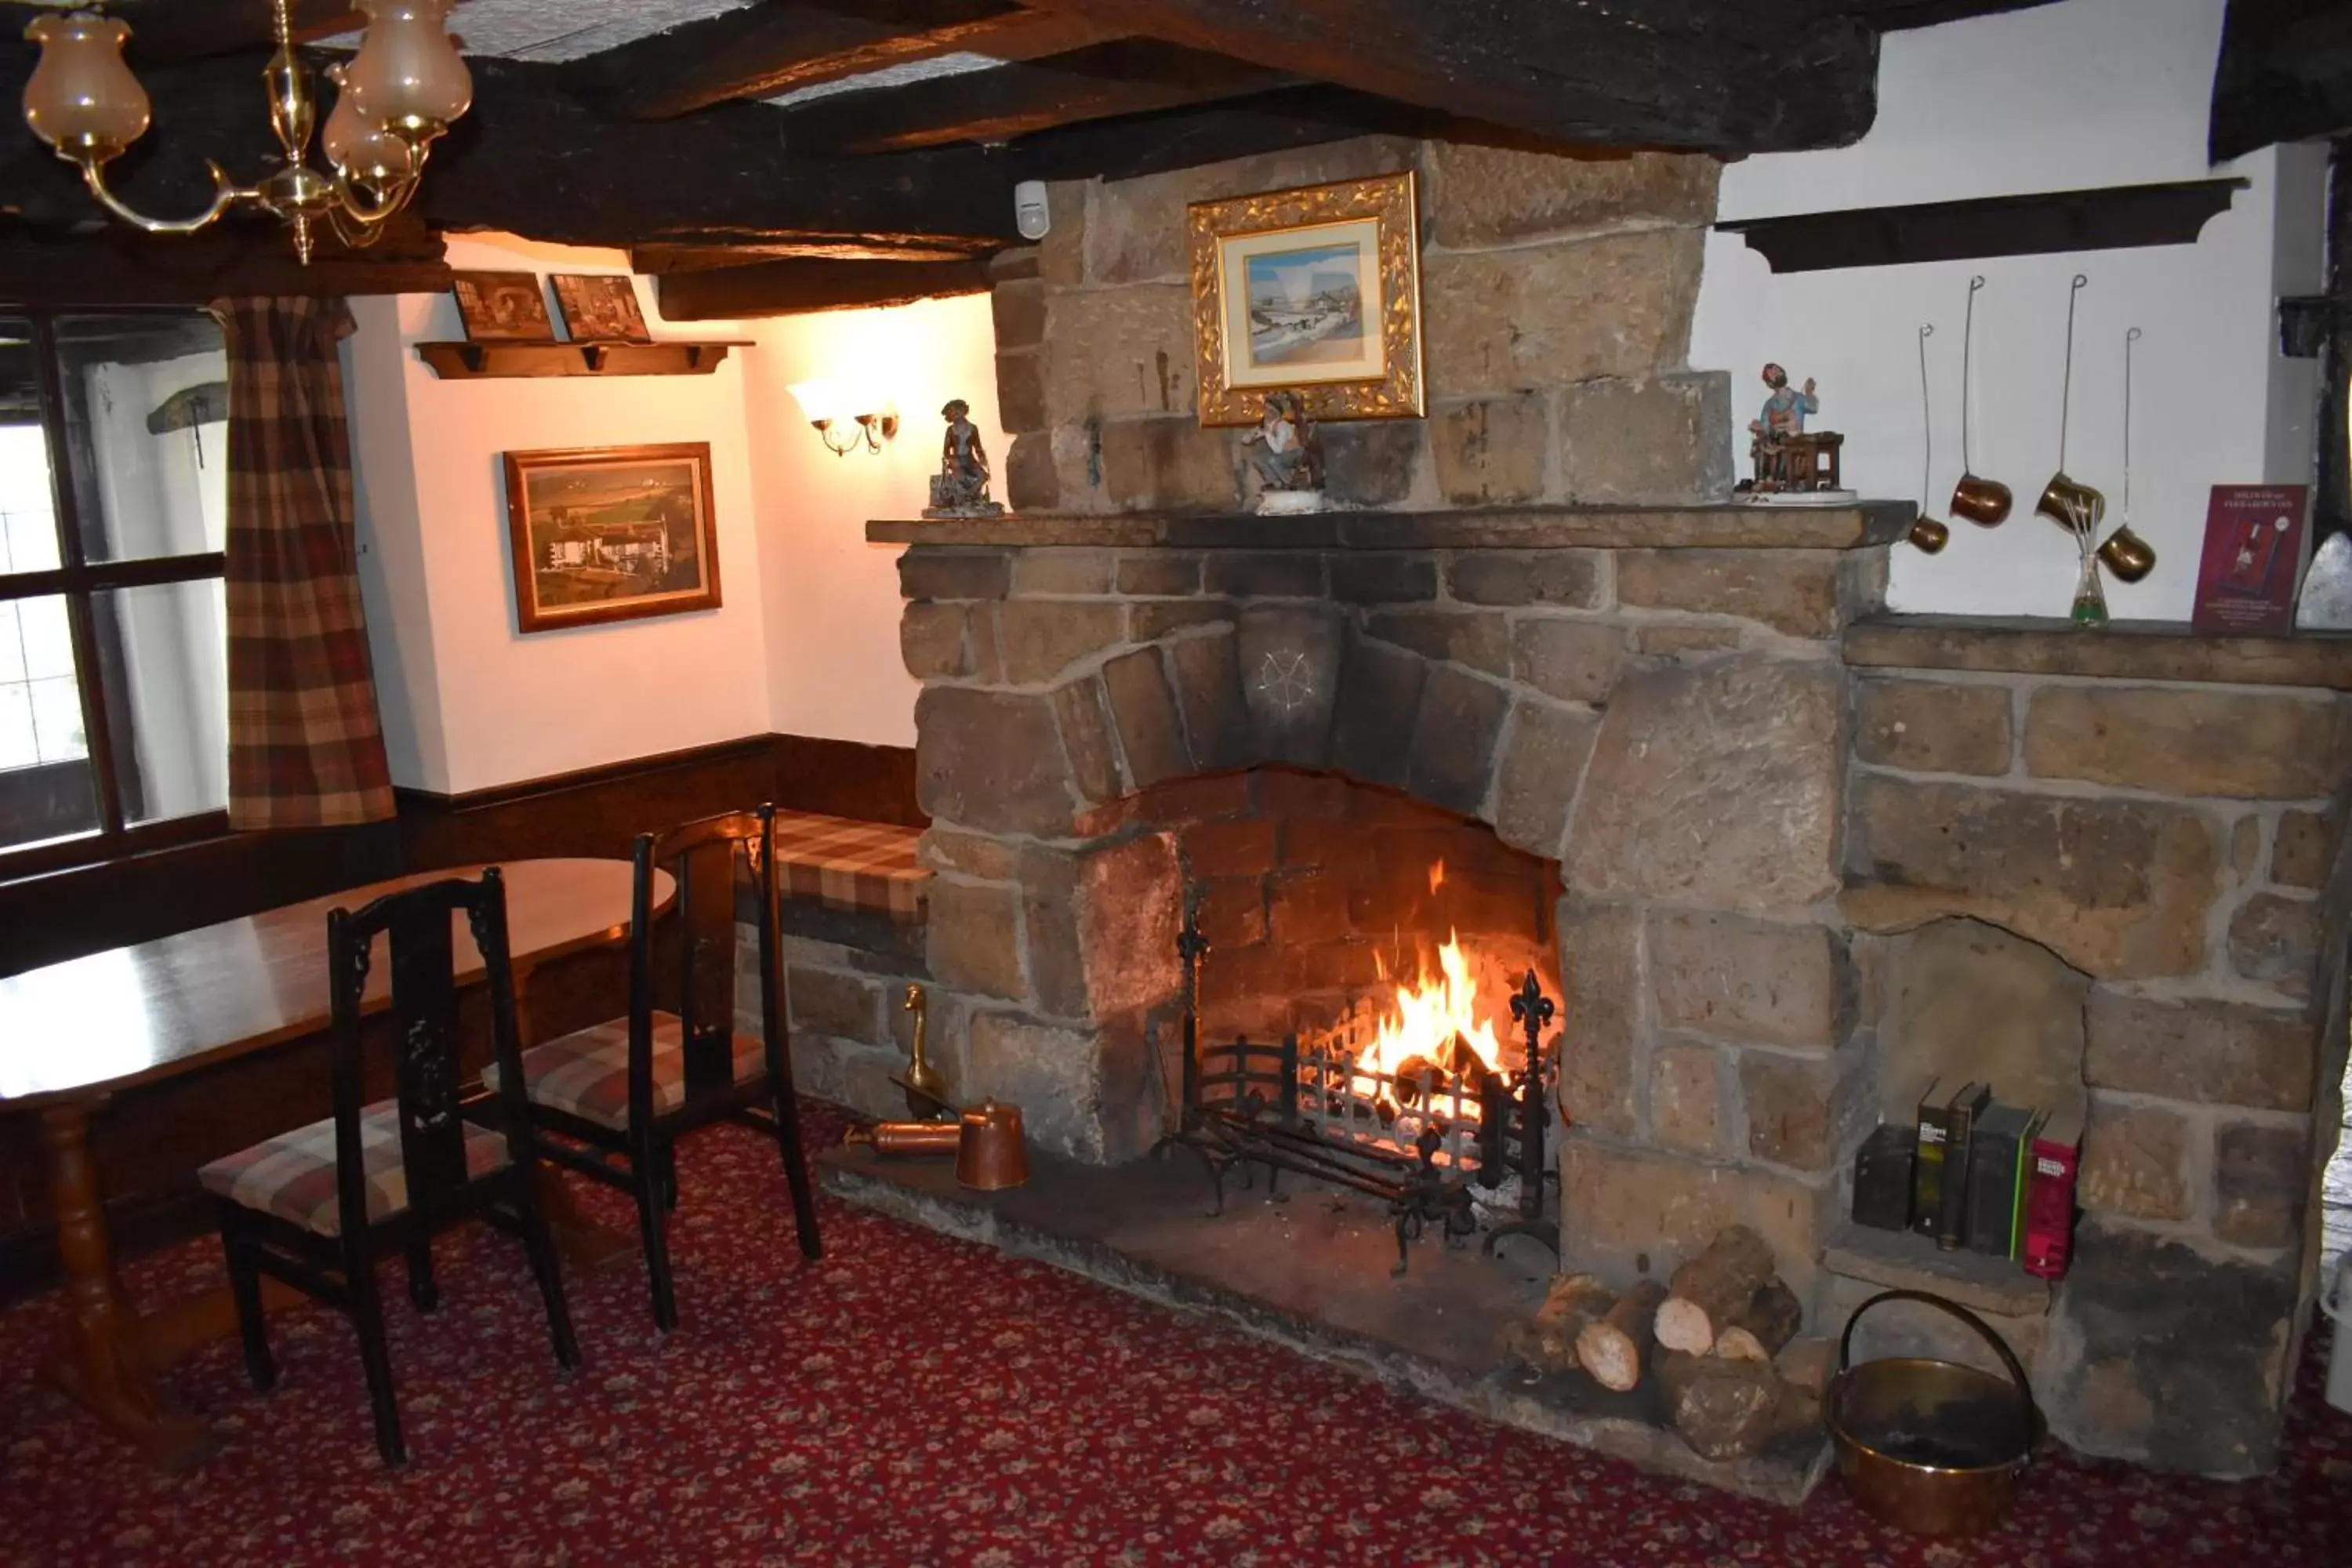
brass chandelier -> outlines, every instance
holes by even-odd
[[[119,19],[80,11],[37,18],[25,34],[42,52],[24,93],[24,115],[34,132],[63,159],[78,167],[93,197],[117,216],[148,233],[185,234],[203,229],[242,203],[258,205],[291,227],[297,257],[309,263],[323,220],[351,247],[370,245],[414,196],[433,142],[471,106],[472,79],[446,26],[452,0],[352,0],[368,20],[358,53],[324,73],[339,89],[320,138],[331,174],[312,168],[309,151],[318,110],[310,73],[295,55],[288,0],[272,0],[275,51],[263,73],[272,126],[283,151],[283,165],[251,187],[238,186],[215,163],[207,163],[215,188],[210,205],[192,217],[156,220],[130,208],[107,187],[104,167],[146,132],[151,119],[149,97],[121,55],[131,30]]]

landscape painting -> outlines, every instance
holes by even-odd
[[[519,629],[525,632],[712,608],[721,604],[707,442],[657,446],[506,453],[505,463]]]
[[[1262,252],[1246,258],[1244,265],[1250,323],[1247,356],[1255,367],[1354,365],[1365,357],[1364,280],[1367,258],[1360,244],[1347,243]]]
[[[1325,185],[1192,204],[1188,210],[1200,417],[1203,426],[1248,426],[1262,420],[1269,393],[1296,393],[1307,416],[1316,420],[1419,416],[1424,410],[1415,184],[1411,172]]]

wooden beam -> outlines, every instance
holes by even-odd
[[[562,89],[562,66],[475,58],[476,107],[437,147],[425,174],[417,212],[443,230],[501,229],[544,240],[619,247],[655,243],[724,245],[792,238],[836,246],[919,247],[970,252],[1013,239],[1011,180],[1003,160],[981,148],[942,149],[857,162],[793,156],[784,146],[782,112],[761,104],[731,105],[680,120],[642,124],[605,121]],[[200,208],[212,189],[204,161],[213,157],[247,180],[268,169],[274,146],[257,79],[258,57],[223,56],[143,73],[156,107],[156,129],[115,165],[118,191],[135,206],[164,217]],[[71,169],[28,135],[0,141],[0,207],[47,229],[102,216]],[[32,66],[30,46],[0,38],[0,89],[12,98]]]
[[[935,262],[961,260],[993,252],[999,243],[958,247],[931,244],[863,243],[811,238],[760,241],[722,246],[660,243],[629,247],[633,271],[648,276],[743,267],[778,259],[850,260],[900,262]]]
[[[919,300],[985,292],[992,287],[984,259],[970,258],[947,262],[840,261],[790,259],[722,269],[672,273],[657,279],[656,289],[661,316],[671,321],[747,319],[802,314],[824,310],[901,305]]]
[[[130,26],[132,37],[125,56],[135,68],[270,47],[275,37],[270,0],[118,0],[106,7],[108,14]],[[296,37],[305,42],[358,29],[366,21],[349,0],[293,0],[291,18]],[[0,27],[12,37],[19,35],[33,18],[56,8],[12,1],[0,6]]]
[[[1441,111],[1488,121],[1555,140],[1743,153],[1842,145],[1860,138],[1875,116],[1876,34],[1844,16],[1823,15],[1809,23],[1771,0],[1612,0],[1608,5],[1502,0],[1474,5],[1395,0],[1032,0],[1039,8]]]
[[[1295,82],[1287,74],[1211,54],[1137,39],[1116,41],[1032,62],[1004,65],[896,87],[839,93],[784,111],[783,128],[789,144],[807,154],[898,152],[963,142],[1000,142],[1047,128],[1268,91]]]
[[[1006,0],[830,0],[824,5],[781,0],[727,12],[589,57],[571,67],[572,90],[614,117],[637,119],[670,118],[732,100],[763,98],[956,52],[976,52],[1012,62],[1063,53],[1107,40],[1106,30],[1084,19],[1030,10]]]
[[[2209,157],[2218,163],[2278,142],[2352,132],[2352,16],[2338,0],[2230,0],[2223,26],[2209,126]]]
[[[425,237],[422,245],[387,243],[390,252],[334,250],[321,253],[306,268],[297,261],[283,230],[269,223],[183,237],[146,237],[115,226],[100,235],[59,241],[40,240],[19,231],[0,236],[0,289],[9,303],[40,306],[142,304],[204,304],[226,296],[285,295],[343,296],[445,291],[452,278],[438,237]]]
[[[1423,137],[1445,133],[1478,140],[1476,132],[1444,114],[1334,87],[1314,84],[1246,99],[1055,129],[1024,138],[1009,150],[1015,179],[1071,180],[1097,177],[1118,180],[1376,134]]]

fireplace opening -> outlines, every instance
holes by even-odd
[[[1433,1230],[1455,1246],[1474,1236],[1532,1235],[1559,1250],[1549,1198],[1559,1010],[1554,911],[1560,892],[1558,864],[1507,847],[1483,824],[1342,776],[1269,768],[1239,776],[1240,789],[1216,796],[1188,786],[1174,821],[1145,805],[1176,843],[1181,986],[1175,1081],[1166,1085],[1165,1142],[1201,1157],[1221,1209],[1227,1179],[1279,1181],[1286,1173],[1372,1195],[1388,1204],[1398,1237],[1398,1272],[1409,1266],[1409,1242]]]

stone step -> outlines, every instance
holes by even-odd
[[[1942,1251],[1932,1238],[1912,1232],[1891,1232],[1848,1225],[1832,1233],[1824,1250],[1822,1268],[1829,1273],[1885,1288],[1927,1291],[1977,1311],[2014,1318],[2047,1312],[2052,1296],[2051,1282],[2024,1272],[2019,1261],[1967,1251]],[[1843,1322],[1823,1325],[1823,1332],[1842,1331]]]

